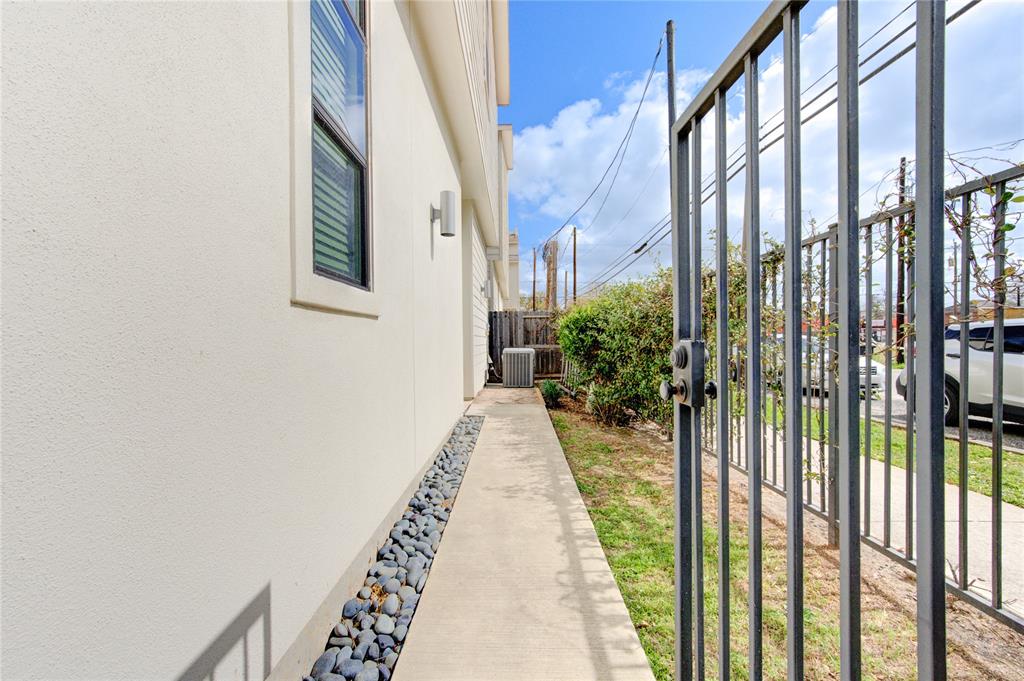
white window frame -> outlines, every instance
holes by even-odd
[[[380,315],[380,299],[375,287],[377,256],[373,238],[372,199],[373,194],[370,53],[370,41],[366,39],[366,152],[367,164],[364,185],[365,199],[367,288],[315,274],[313,258],[313,200],[312,183],[313,163],[312,152],[314,123],[311,63],[311,14],[309,0],[292,0],[289,4],[291,71],[290,85],[291,113],[291,204],[290,227],[292,266],[291,303],[298,306],[374,318]],[[364,3],[366,35],[370,34],[371,2]]]

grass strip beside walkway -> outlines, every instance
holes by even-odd
[[[576,411],[551,412],[553,423],[616,580],[658,681],[671,681],[673,674],[674,600],[672,466],[671,448],[654,438],[628,429],[603,427]],[[832,553],[809,546],[805,565],[806,581],[816,587],[807,589],[805,606],[806,679],[834,679],[839,664],[838,565]],[[915,625],[910,615],[869,602],[864,612],[864,678],[911,679],[915,674]],[[785,678],[785,528],[766,522],[763,553],[764,599],[764,678]],[[747,536],[744,504],[733,499],[730,523],[730,617],[731,621],[730,666],[733,679],[747,679]],[[707,679],[717,676],[717,530],[714,520],[716,493],[714,482],[704,481],[705,518],[704,543]]]
[[[968,490],[991,497],[992,493],[992,447],[970,442],[968,446]],[[1004,502],[1024,508],[1024,454],[1004,450],[1002,457],[1003,488],[1002,493]],[[944,466],[946,483],[959,486],[959,441],[946,438]],[[905,470],[907,463],[906,428],[894,425],[891,430],[892,466]],[[819,432],[825,432],[825,442],[828,437],[828,412],[804,406],[804,423],[811,419],[811,440],[819,442]],[[885,461],[885,424],[873,419],[871,430],[871,458],[877,461]],[[765,417],[770,424],[772,401],[770,397],[765,404]],[[777,422],[782,423],[783,409],[780,403],[777,412]],[[864,421],[861,417],[860,434],[863,443]]]

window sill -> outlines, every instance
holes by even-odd
[[[296,288],[291,298],[291,303],[296,306],[316,310],[377,319],[380,315],[380,305],[378,293],[353,286],[311,273],[306,277],[296,277]]]

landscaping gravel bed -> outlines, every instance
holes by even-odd
[[[356,595],[344,604],[340,620],[333,630],[325,651],[315,662],[310,673],[303,681],[389,681],[396,664],[453,504],[483,422],[481,416],[464,416],[457,423],[449,439],[424,477],[402,516],[377,554],[378,560],[370,568],[363,586]]]

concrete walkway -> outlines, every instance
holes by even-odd
[[[486,416],[483,427],[396,669],[395,681],[617,681],[621,680],[654,681],[647,661],[539,394],[533,389],[484,388],[467,413]]]

